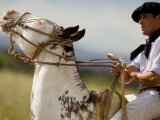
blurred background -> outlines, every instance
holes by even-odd
[[[82,60],[92,59],[99,58],[106,58],[107,53],[111,52],[119,57],[121,57],[124,59],[125,63],[129,63],[130,52],[136,48],[136,47],[145,42],[144,40],[146,37],[142,35],[140,26],[131,19],[131,15],[134,10],[145,2],[152,1],[159,2],[159,0],[133,0],[135,1],[127,0],[120,1],[118,0],[99,0],[101,1],[93,0],[28,0],[0,0],[0,16],[4,12],[9,9],[13,9],[24,12],[30,12],[32,15],[48,19],[53,21],[59,25],[64,27],[79,25],[81,29],[86,29],[86,33],[84,37],[79,41],[74,44],[75,53],[77,59]],[[12,56],[8,55],[7,50],[9,46],[9,37],[4,34],[0,31],[0,120],[30,120],[30,94],[32,83],[32,79],[34,70],[34,66],[29,65],[17,59]],[[104,88],[109,88],[110,84],[111,84],[112,76],[109,69],[105,68],[80,68],[80,74],[83,80],[86,84],[89,89],[92,90],[98,91]],[[133,83],[126,86],[126,94],[132,93],[136,92],[137,88],[137,83]]]

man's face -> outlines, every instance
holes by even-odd
[[[140,17],[139,24],[141,25],[141,29],[142,29],[144,35],[151,36],[156,30],[160,28],[160,15],[159,15],[155,17],[151,14],[149,13],[143,13],[139,15],[141,16]]]

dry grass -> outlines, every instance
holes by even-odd
[[[31,84],[32,76],[24,73],[7,70],[6,69],[4,70],[0,70],[0,120],[29,120],[30,118],[30,108],[29,104],[30,98]]]
[[[85,83],[88,89],[97,91],[97,92],[101,90],[102,89],[110,88],[110,87],[112,83],[113,78],[109,77],[99,74],[98,75],[96,74],[97,75],[86,76],[85,79],[86,80]],[[134,84],[130,85],[125,85],[125,94],[131,94],[137,92],[138,88],[138,86]],[[120,93],[121,91],[121,86],[119,82],[116,87],[116,91],[117,89]]]
[[[4,70],[0,70],[0,120],[30,120],[30,97],[32,81],[32,77],[33,75],[18,71],[13,70],[3,69]],[[86,76],[85,79],[86,86],[91,90],[99,91],[100,89],[105,88],[109,88],[110,83],[111,84],[110,80],[101,76]],[[135,91],[135,86],[132,90],[132,88],[127,89],[128,92],[126,93],[131,93]]]

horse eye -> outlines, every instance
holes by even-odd
[[[9,18],[5,16],[3,18],[4,20],[8,20]]]

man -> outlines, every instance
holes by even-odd
[[[154,2],[146,2],[141,6],[136,9],[132,14],[132,18],[135,22],[140,24],[143,35],[149,36],[148,37],[147,41],[146,39],[146,44],[139,46],[136,50],[131,53],[131,60],[133,60],[133,62],[124,68],[125,72],[125,83],[127,84],[134,80],[138,82],[139,84],[139,92],[135,94],[126,96],[128,102],[126,106],[128,120],[151,120],[160,117],[160,3]],[[123,69],[121,65],[120,64],[116,64],[112,70],[112,73],[115,74],[119,73]],[[120,110],[113,116],[111,120],[121,120],[122,116],[122,111]]]

